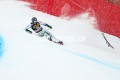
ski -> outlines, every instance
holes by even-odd
[[[108,43],[108,47],[110,47],[114,49],[114,48],[109,42],[106,38],[104,34],[105,33],[102,33],[104,39],[105,39],[107,45]]]

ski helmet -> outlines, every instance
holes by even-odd
[[[35,17],[33,17],[32,20],[32,22],[37,22],[37,18]]]

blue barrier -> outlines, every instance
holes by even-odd
[[[2,37],[0,35],[0,57],[1,57],[4,51],[4,43]]]

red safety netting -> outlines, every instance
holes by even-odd
[[[96,0],[98,1],[94,0],[23,0],[29,2],[30,2],[34,5],[30,6],[34,9],[45,12],[46,13],[56,16],[66,16],[73,17],[81,13],[88,11],[89,9],[93,9],[91,10],[94,11],[94,16],[96,17],[99,28],[99,30],[100,30],[109,34],[116,36],[120,38],[120,6],[117,6],[111,3],[110,3],[106,0]]]

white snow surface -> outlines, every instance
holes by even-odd
[[[3,54],[0,58],[0,80],[120,80],[120,39],[111,35],[105,33],[105,35],[108,40],[114,48],[108,47],[100,31],[95,29],[93,23],[92,18],[90,19],[87,18],[87,13],[85,13],[81,15],[76,18],[69,20],[64,19],[50,15],[34,10],[33,10],[28,7],[30,4],[25,2],[13,0],[0,0],[0,34],[3,38],[5,45],[4,43],[4,48],[5,50]],[[61,46],[57,44],[51,42],[44,38],[39,37],[33,34],[30,34],[24,31],[26,27],[31,21],[32,16],[33,17],[37,17],[39,21],[40,20],[51,25],[52,25],[53,29],[49,30],[53,35],[64,42],[64,46]]]

